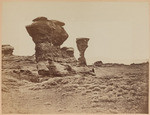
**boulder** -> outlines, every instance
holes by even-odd
[[[49,42],[51,45],[58,46],[62,45],[64,41],[68,38],[68,35],[62,26],[66,25],[62,22],[54,20],[49,20],[45,17],[39,17],[35,19],[34,19],[32,24],[27,26],[26,27],[27,30],[29,34],[32,38],[35,43],[36,45],[36,43]]]
[[[64,76],[69,74],[68,67],[60,64],[60,63],[52,61],[53,60],[48,60],[50,61],[42,61],[38,62],[37,66],[39,75],[43,75],[47,76],[48,75],[52,77],[57,76]]]
[[[74,49],[71,47],[65,47],[61,48],[61,49],[63,53],[64,54],[69,56],[70,57],[74,57]]]
[[[38,74],[41,75],[49,75],[49,71],[48,66],[49,66],[48,61],[39,61],[37,64]]]
[[[53,68],[51,67],[56,68],[51,70],[54,70],[53,75],[54,76],[65,76],[69,74],[69,71],[68,71],[66,66],[61,65],[60,63],[54,62],[52,63],[54,64],[49,67]]]

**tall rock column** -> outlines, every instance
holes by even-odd
[[[56,74],[58,73],[56,69],[57,69],[53,62],[55,57],[61,57],[61,52],[60,47],[63,43],[68,37],[68,35],[64,29],[63,26],[66,24],[64,23],[59,21],[53,20],[49,20],[45,17],[39,17],[35,19],[34,19],[32,24],[27,26],[26,27],[27,31],[32,38],[35,44],[35,54],[37,63],[38,73],[41,75],[51,75]]]
[[[80,57],[78,58],[79,62],[79,65],[82,66],[86,66],[87,64],[86,65],[86,60],[84,55],[86,48],[87,50],[89,38],[78,38],[76,39],[77,47],[80,53]]]

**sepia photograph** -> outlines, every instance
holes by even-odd
[[[2,0],[0,4],[1,9],[0,13],[1,54],[1,113],[4,114],[149,114],[149,68],[150,36],[150,2],[147,0],[68,0],[16,0]]]

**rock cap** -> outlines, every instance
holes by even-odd
[[[76,38],[76,42],[89,41],[90,38]]]

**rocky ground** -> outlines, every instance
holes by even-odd
[[[15,113],[24,114],[24,113],[28,114],[55,113],[148,113],[148,63],[128,65],[124,65],[95,67],[95,76],[86,74],[81,74],[79,73],[72,76],[60,77],[51,78],[47,77],[41,78],[42,77],[37,75],[36,64],[33,56],[29,57],[19,57],[13,56],[8,58],[7,57],[3,58],[2,69],[2,112],[6,114]]]

